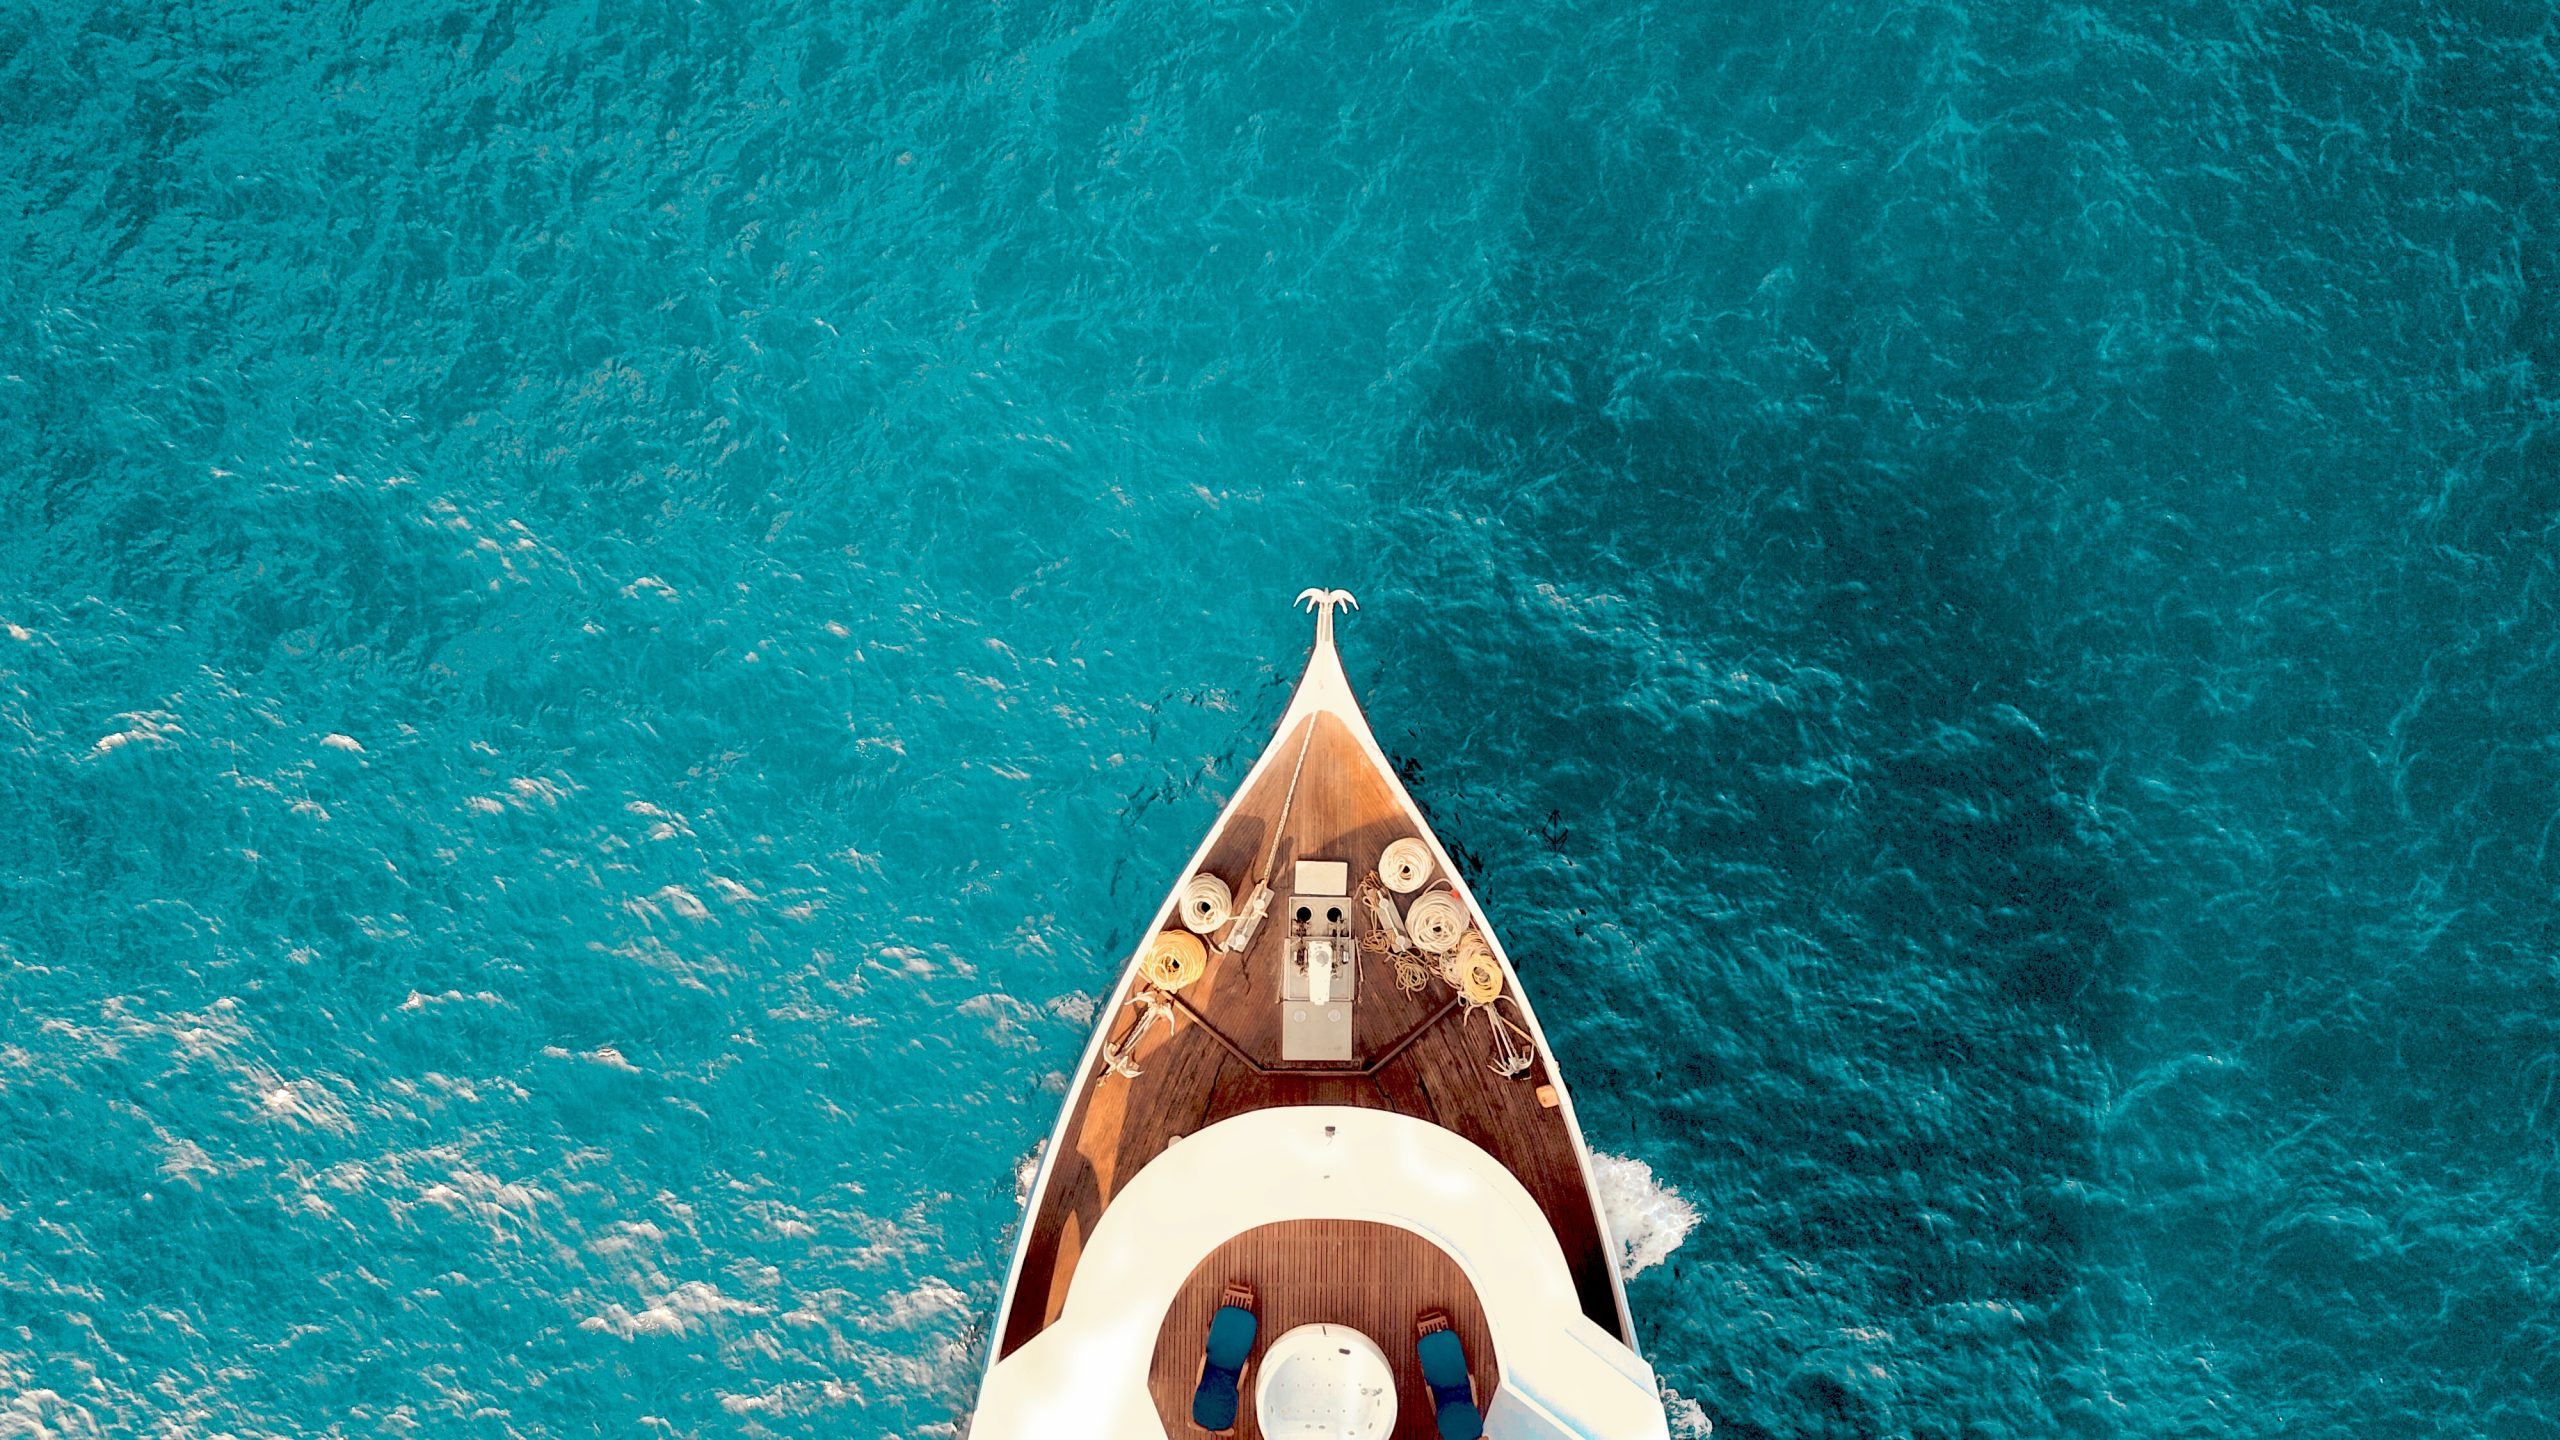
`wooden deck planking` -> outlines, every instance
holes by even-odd
[[[1346,861],[1354,884],[1373,869],[1385,844],[1415,831],[1398,802],[1339,721],[1321,715],[1308,722],[1317,727],[1283,833],[1272,881],[1275,893],[1272,912],[1242,956],[1221,956],[1184,997],[1226,1036],[1262,1064],[1281,1065],[1278,993],[1294,859]],[[1354,1011],[1355,1047],[1362,1054],[1378,1053],[1427,1017],[1443,997],[1436,989],[1411,997],[1396,989],[1392,964],[1370,957],[1361,966],[1359,999]],[[1233,825],[1211,849],[1203,868],[1225,879],[1241,901],[1253,888],[1268,850],[1269,823]],[[1251,798],[1252,805],[1277,810],[1286,794],[1296,745],[1290,740]],[[1355,930],[1368,929],[1354,899]],[[1240,839],[1234,832],[1250,829],[1252,839]]]
[[[1491,1083],[1482,1068],[1489,1050],[1481,1021],[1461,1023],[1454,1017],[1423,1035],[1401,1058],[1432,1102],[1437,1122],[1499,1157],[1536,1199],[1557,1234],[1585,1314],[1605,1330],[1617,1335],[1621,1329],[1612,1272],[1616,1260],[1605,1243],[1585,1185],[1574,1137],[1559,1113],[1540,1106],[1534,1091],[1548,1073],[1544,1065],[1519,1081]]]
[[[1521,1178],[1557,1230],[1586,1313],[1614,1335],[1621,1331],[1608,1266],[1568,1123],[1534,1099],[1547,1070],[1506,1082],[1483,1070],[1490,1045],[1482,1024],[1455,1010],[1415,1034],[1448,998],[1438,983],[1411,997],[1398,989],[1389,960],[1363,956],[1354,1037],[1362,1057],[1377,1056],[1411,1033],[1414,1040],[1376,1073],[1280,1067],[1278,987],[1293,859],[1343,859],[1355,883],[1375,867],[1384,845],[1419,828],[1340,721],[1320,715],[1289,737],[1209,847],[1203,868],[1226,879],[1241,901],[1257,880],[1304,735],[1308,754],[1282,833],[1272,914],[1241,957],[1212,950],[1209,967],[1181,998],[1225,1038],[1224,1045],[1187,1014],[1150,1037],[1138,1056],[1142,1074],[1130,1080],[1097,1068],[1078,1078],[1066,1152],[1057,1158],[1037,1206],[1014,1305],[1001,1324],[1000,1353],[1010,1353],[1054,1320],[1064,1304],[1078,1252],[1115,1192],[1176,1138],[1236,1114],[1272,1105],[1339,1104],[1387,1108],[1443,1125],[1491,1153]],[[1125,1014],[1102,1019],[1114,1036],[1126,1025]],[[1370,928],[1355,903],[1355,933]]]
[[[1414,1320],[1424,1308],[1446,1309],[1463,1341],[1480,1400],[1489,1400],[1499,1381],[1499,1368],[1478,1298],[1461,1268],[1444,1252],[1412,1232],[1368,1221],[1291,1221],[1245,1232],[1215,1250],[1188,1278],[1158,1332],[1149,1383],[1170,1437],[1200,1437],[1206,1433],[1190,1422],[1189,1409],[1207,1329],[1227,1282],[1240,1279],[1255,1287],[1260,1325],[1254,1354],[1257,1360],[1279,1336],[1302,1323],[1348,1324],[1377,1342],[1394,1368],[1399,1411],[1391,1440],[1437,1440],[1433,1412],[1414,1347]],[[1260,1440],[1251,1394],[1261,1372],[1249,1369],[1237,1440]]]

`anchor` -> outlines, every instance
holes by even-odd
[[[1359,607],[1355,597],[1347,590],[1310,587],[1298,596],[1295,603],[1317,614],[1316,646],[1329,649],[1333,644],[1334,614],[1344,606],[1356,611]]]

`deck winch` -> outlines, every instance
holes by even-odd
[[[1345,861],[1301,860],[1296,862],[1280,976],[1282,1012],[1281,1051],[1283,1060],[1297,1062],[1349,1062],[1355,1059],[1352,1014],[1357,995],[1358,953],[1352,937],[1349,868]]]

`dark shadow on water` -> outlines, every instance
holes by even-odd
[[[1908,402],[1861,388],[1835,365],[1660,339],[1643,273],[1611,274],[1605,242],[1588,238],[1564,256],[1533,249],[1508,275],[1481,335],[1444,352],[1420,399],[1377,525],[1402,592],[1369,609],[1393,652],[1363,683],[1391,750],[1434,757],[1419,794],[1450,841],[1481,852],[1479,886],[1516,955],[1599,1147],[1630,1146],[1708,1213],[1701,1231],[1634,1292],[1639,1319],[1663,1376],[1706,1405],[1720,1435],[1965,1434],[1963,1417],[1990,1409],[2072,1434],[2094,1338],[2081,1273],[2098,1211],[2095,1124],[2107,1055],[2127,1020],[2123,885],[2074,657],[2052,642],[2053,566],[2023,470],[1968,451],[2017,448],[1999,421],[1909,447],[1890,441]],[[1817,351],[1854,347],[1814,322]]]

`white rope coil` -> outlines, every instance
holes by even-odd
[[[1414,944],[1436,955],[1447,955],[1469,928],[1465,911],[1451,891],[1433,891],[1414,900],[1404,916],[1407,931]]]
[[[1400,894],[1409,894],[1421,888],[1429,879],[1433,866],[1428,850],[1419,839],[1409,837],[1394,841],[1385,848],[1379,864],[1379,874],[1388,888]]]
[[[1192,876],[1184,888],[1179,907],[1182,922],[1187,929],[1198,934],[1207,935],[1232,919],[1232,893],[1225,881],[1213,874],[1202,872]]]

